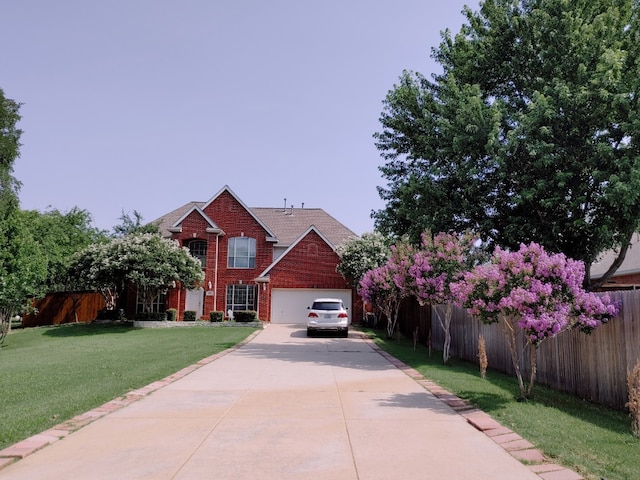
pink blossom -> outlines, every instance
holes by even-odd
[[[567,258],[562,254],[547,254],[540,245],[531,242],[529,246],[522,244],[517,251],[511,252],[496,248],[489,264],[478,266],[449,287],[458,304],[486,323],[496,322],[499,316],[519,318],[518,326],[524,330],[530,342],[536,344],[563,331],[574,327],[588,333],[617,314],[617,306],[612,304],[608,296],[600,296],[584,291],[582,285],[585,272],[583,263]]]

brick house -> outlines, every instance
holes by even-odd
[[[178,241],[203,263],[205,278],[203,289],[188,290],[178,287],[167,292],[166,297],[158,300],[157,310],[176,308],[180,320],[185,310],[193,310],[206,319],[211,311],[257,310],[259,319],[276,323],[303,323],[306,319],[306,309],[315,297],[328,296],[342,298],[356,323],[362,313],[362,302],[354,291],[335,269],[339,260],[335,247],[357,235],[321,209],[311,208],[250,208],[226,185],[207,202],[191,202],[155,220],[164,236]],[[135,295],[128,295],[127,312],[136,309]]]

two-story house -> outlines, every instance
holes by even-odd
[[[224,311],[225,315],[238,310],[256,310],[260,319],[277,323],[305,323],[306,309],[316,297],[328,296],[341,298],[350,310],[353,319],[361,316],[361,303],[356,293],[336,270],[339,259],[335,247],[357,235],[321,209],[284,207],[276,208],[250,208],[226,185],[208,201],[188,203],[156,220],[164,236],[177,240],[202,262],[205,278],[203,288],[186,290],[178,286],[168,292],[165,298],[159,299],[159,308],[176,308],[180,320],[185,310],[193,310],[207,319],[210,311]],[[135,299],[129,298],[127,310],[135,309]]]

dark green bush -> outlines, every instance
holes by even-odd
[[[125,320],[125,314],[123,309],[114,309],[110,310],[106,309],[102,309],[98,311],[96,319],[99,320],[111,320],[115,321],[120,320]]]
[[[257,320],[257,312],[252,310],[247,310],[245,311],[235,311],[233,312],[234,320],[237,322],[253,322]]]
[[[185,310],[183,320],[186,321],[195,321],[196,319],[197,312],[192,310]]]
[[[175,308],[171,308],[167,310],[167,320],[170,321],[176,321],[177,317],[177,311]]]
[[[209,320],[212,322],[222,322],[224,317],[224,312],[220,311],[211,311],[209,315]]]
[[[135,314],[135,320],[142,321],[167,321],[167,312],[140,312]]]

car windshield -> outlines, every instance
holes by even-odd
[[[314,302],[312,306],[313,311],[314,310],[339,310],[342,308],[342,304],[338,302]]]

